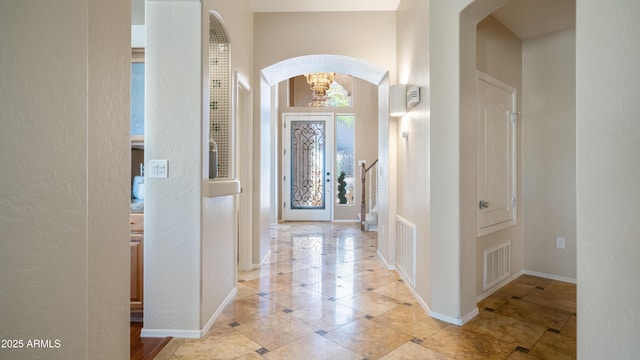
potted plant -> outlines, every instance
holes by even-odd
[[[345,179],[346,175],[344,171],[342,171],[339,176],[338,179],[338,196],[339,204],[347,204],[346,189],[347,184],[346,183]]]

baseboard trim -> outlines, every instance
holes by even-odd
[[[432,312],[429,306],[428,305],[417,292],[414,287],[410,286],[409,284],[410,284],[407,278],[400,272],[396,271],[401,279],[403,280],[409,290],[415,298],[420,306],[429,314]]]
[[[577,284],[577,279],[575,278],[566,277],[557,275],[549,274],[533,271],[528,270],[524,270],[523,273],[529,275],[555,280],[574,284]]]
[[[227,305],[232,302],[237,292],[237,287],[234,287],[231,292],[230,292],[222,303],[210,318],[205,325],[203,329],[200,330],[200,337],[204,337],[213,325],[215,321],[220,315]]]
[[[431,310],[428,304],[424,300],[417,292],[414,287],[410,286],[408,281],[404,275],[400,272],[397,272],[400,277],[405,283],[407,287],[412,294],[415,298],[420,306],[432,317],[445,322],[459,326],[463,325],[472,319],[479,314],[477,307],[474,307],[474,309],[460,319],[455,318],[440,314]]]
[[[195,339],[200,338],[200,330],[169,330],[153,329],[149,329],[143,328],[141,332],[141,337],[163,338],[167,337],[182,338],[188,338]]]
[[[388,270],[396,270],[396,268],[394,265],[390,265],[382,254],[379,250],[377,250],[377,254],[380,259],[381,259],[385,266]]]
[[[480,295],[476,298],[476,302],[480,302],[481,301],[493,294],[501,288],[514,280],[525,273],[522,270],[512,275],[506,279],[499,283],[495,285],[490,289],[486,291]]]
[[[430,316],[437,319],[454,325],[461,326],[468,322],[479,314],[478,308],[474,306],[474,309],[470,312],[460,318],[456,318],[445,315],[432,311],[428,312]]]
[[[205,326],[200,330],[176,330],[154,329],[143,328],[140,337],[164,338],[168,337],[181,338],[189,338],[193,339],[202,338],[210,329],[215,321],[225,308],[233,299],[236,294],[237,290],[235,286],[216,311],[207,322]]]
[[[483,300],[498,291],[498,290],[519,277],[524,274],[559,281],[575,284],[577,284],[577,279],[550,274],[527,270],[522,270],[517,273],[504,280],[487,291],[480,295],[476,298],[476,302],[479,302]]]
[[[473,310],[468,313],[462,317],[461,321],[461,325],[464,325],[478,315],[479,315],[479,308],[478,310],[477,306],[474,306]]]
[[[357,220],[334,220],[331,222],[336,223],[351,223],[355,224],[359,223],[359,220],[355,219]]]
[[[446,322],[450,324],[461,326],[462,324],[461,319],[459,319],[445,315],[432,311],[430,311],[429,314],[430,317]]]
[[[272,252],[271,253],[271,249],[269,249],[269,250],[265,256],[261,260],[259,266],[255,268],[260,268],[269,258]]]

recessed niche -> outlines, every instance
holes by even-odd
[[[217,145],[218,161],[218,174],[217,178],[223,179],[232,177],[231,161],[231,138],[232,134],[231,129],[231,112],[230,91],[231,81],[229,40],[227,34],[218,18],[211,14],[209,18],[210,23],[209,44],[209,131]]]

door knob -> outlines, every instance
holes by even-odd
[[[480,200],[479,204],[479,208],[482,209],[487,208],[489,207],[489,203],[487,202],[488,201]]]

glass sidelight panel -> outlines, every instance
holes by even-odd
[[[337,177],[336,186],[336,198],[337,204],[344,205],[355,205],[355,140],[355,114],[338,114],[336,117],[336,137],[335,141],[336,145],[335,162],[336,169],[335,176]]]
[[[326,179],[325,148],[325,121],[291,121],[291,128],[291,209],[325,209],[325,183]]]

